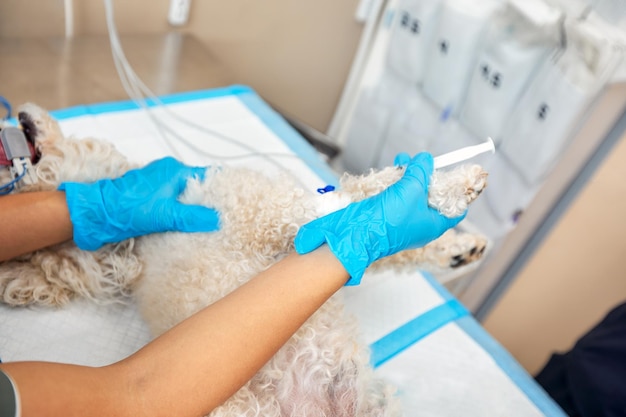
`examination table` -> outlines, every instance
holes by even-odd
[[[367,342],[372,346],[372,362],[379,374],[396,384],[408,417],[423,416],[510,416],[566,416],[523,369],[430,274],[416,272],[403,274],[383,273],[365,275],[361,286],[343,288],[348,309],[358,316]],[[277,157],[279,164],[296,174],[304,186],[314,190],[337,181],[336,175],[308,143],[249,87],[235,85],[229,87],[168,95],[161,98],[166,107],[150,102],[151,114],[208,153],[225,156],[250,153],[222,137],[237,138],[260,152],[290,153],[299,157]],[[56,361],[92,365],[104,365],[128,356],[150,340],[150,336],[133,304],[99,305],[86,300],[76,300],[62,309],[0,307],[0,357],[3,361],[36,360]],[[82,137],[90,135],[110,140],[134,161],[146,162],[171,153],[189,164],[206,165],[209,158],[172,138],[168,141],[159,133],[148,112],[129,100],[68,108],[51,112],[60,122],[65,133]],[[229,162],[253,167],[267,172],[279,169],[258,154]],[[173,112],[184,120],[173,118],[169,112]],[[194,127],[184,121],[190,121],[203,127]]]

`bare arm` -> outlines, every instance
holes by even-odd
[[[0,223],[3,237],[0,241],[0,262],[28,252],[72,239],[72,227],[65,198],[65,193],[59,191],[16,194],[0,197]]]
[[[347,281],[349,274],[325,245],[317,250],[306,255],[291,255],[224,298],[181,323],[127,359],[105,368],[94,368],[36,362],[9,363],[0,365],[16,382],[22,401],[23,416],[78,416],[91,415],[124,416],[165,415],[194,416],[204,415],[227,399],[252,377],[319,307]]]
[[[95,250],[107,243],[113,243],[145,234],[168,231],[197,232],[208,232],[218,229],[219,216],[216,211],[207,207],[181,204],[178,200],[186,185],[186,179],[193,177],[203,178],[206,168],[187,166],[169,156],[153,162],[140,169],[132,170],[117,179],[105,179],[91,183],[62,183],[59,191],[37,192],[16,194],[0,197],[0,224],[2,228],[2,238],[0,242],[0,262],[22,254],[73,239],[80,249]]]

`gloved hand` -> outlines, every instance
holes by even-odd
[[[405,173],[400,180],[379,194],[362,201],[350,204],[345,208],[313,221],[301,227],[295,239],[295,248],[298,253],[305,254],[326,243],[351,276],[346,285],[357,285],[368,266],[375,261],[403,250],[421,247],[440,236],[448,229],[455,226],[463,219],[464,215],[454,219],[447,218],[428,206],[428,184],[433,171],[433,159],[430,154],[421,153],[407,161],[404,156],[395,160],[400,163],[407,162]]]
[[[105,179],[89,184],[84,183],[66,182],[60,185],[59,190],[64,190],[73,228],[73,238],[78,247],[85,250],[95,250],[106,244],[150,233],[169,231],[196,232],[209,232],[219,228],[219,217],[215,210],[200,206],[188,205],[179,202],[178,197],[185,188],[188,179],[192,177],[204,178],[205,168],[187,166],[173,158],[169,157],[151,163],[140,169],[131,170],[117,179]]]

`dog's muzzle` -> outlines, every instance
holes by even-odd
[[[8,184],[0,185],[0,193],[4,194],[11,191],[15,185],[19,187],[22,184],[32,184],[36,182],[36,177],[32,172],[33,169],[32,164],[37,162],[38,156],[36,149],[33,142],[27,138],[22,129],[11,126],[3,126],[0,131],[0,166],[6,166],[11,172],[12,181]]]
[[[24,158],[28,159],[31,163],[35,163],[37,157],[37,153],[34,145],[31,141],[27,140],[26,136],[20,128],[9,126],[3,128],[0,131],[0,165],[5,166],[13,165],[15,159]]]

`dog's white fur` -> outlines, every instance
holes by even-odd
[[[343,176],[340,191],[324,195],[306,192],[286,177],[269,178],[255,171],[223,167],[208,170],[204,181],[190,180],[182,198],[185,202],[215,207],[220,213],[220,231],[206,234],[167,233],[132,239],[91,252],[80,251],[70,242],[32,253],[0,264],[0,295],[3,302],[11,305],[42,304],[62,306],[78,295],[99,301],[119,299],[132,294],[155,337],[205,306],[219,299],[293,250],[293,238],[301,225],[338,207],[380,192],[401,177],[403,170],[393,167],[363,176]],[[393,388],[375,376],[369,364],[368,349],[360,340],[356,320],[345,313],[339,293],[322,306],[256,376],[223,405],[212,412],[211,416],[393,416],[402,414]],[[22,191],[54,189],[63,181],[88,181],[121,175],[133,166],[109,142],[92,139],[64,138],[57,123],[43,109],[28,103],[20,109],[20,119],[28,135],[33,138],[41,157],[35,167],[39,183]],[[404,252],[378,262],[372,267],[422,267],[449,268],[479,259],[487,242],[482,237],[451,231],[423,248]],[[461,214],[486,185],[486,174],[479,166],[464,166],[454,170],[434,173],[429,190],[429,203],[451,218]]]

